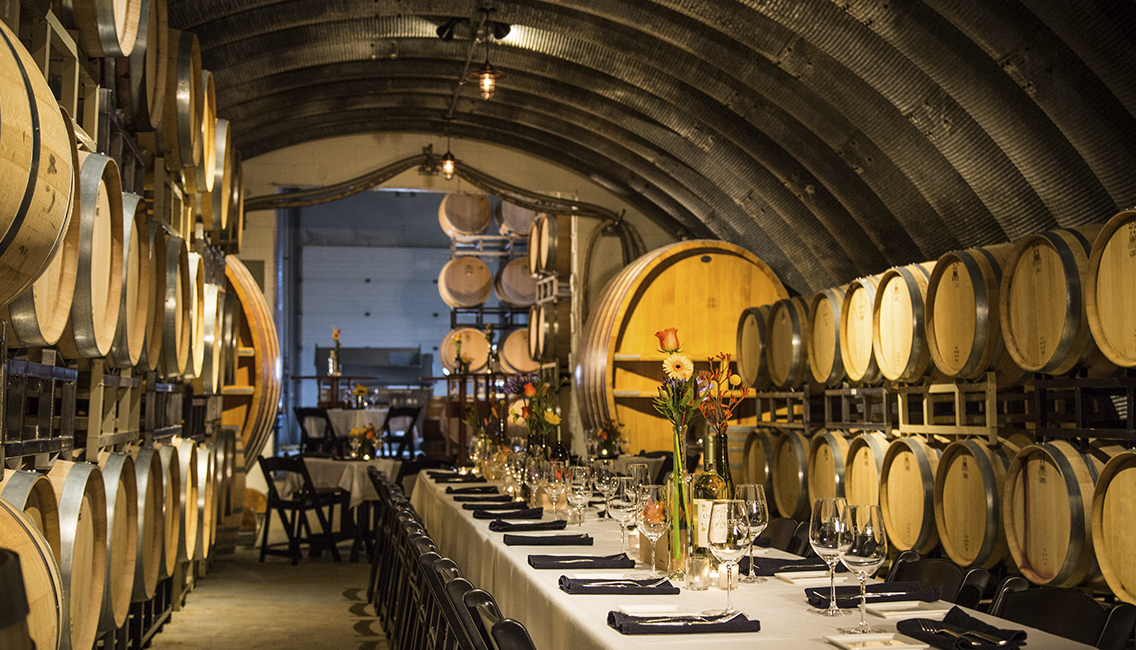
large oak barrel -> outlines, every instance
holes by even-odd
[[[527,239],[527,256],[530,273],[535,276],[541,275],[540,254],[540,243],[542,235],[542,231],[547,227],[546,221],[538,216],[531,225]]]
[[[779,279],[765,263],[743,248],[721,241],[695,240],[672,244],[647,253],[631,263],[609,281],[587,319],[579,341],[579,365],[575,372],[581,417],[585,428],[598,428],[605,419],[613,418],[626,425],[631,449],[663,450],[672,448],[670,427],[651,408],[647,395],[654,394],[663,376],[656,332],[668,327],[677,327],[685,355],[696,362],[735,347],[737,315],[751,305],[771,303],[788,295]]]
[[[160,567],[160,578],[167,578],[172,576],[184,545],[181,535],[181,524],[183,516],[181,468],[177,447],[171,444],[156,444],[155,448],[158,453],[162,469],[163,497],[163,561]]]
[[[80,245],[74,296],[69,321],[58,343],[59,350],[69,358],[101,358],[109,353],[116,331],[121,298],[124,235],[121,181],[117,164],[107,156],[80,152]]]
[[[741,475],[735,477],[735,483],[746,483],[762,485],[768,498],[772,496],[774,488],[773,475],[774,451],[777,433],[769,429],[754,428],[746,437],[742,454]],[[735,428],[731,427],[731,433]],[[776,505],[770,502],[770,506]]]
[[[0,496],[0,548],[6,548],[14,551],[19,555],[28,607],[27,624],[29,634],[38,650],[55,650],[59,647],[64,629],[68,626],[67,603],[61,573],[52,548],[34,523],[20,508]]]
[[[1093,501],[1091,525],[1093,544],[1099,567],[1109,587],[1116,596],[1127,602],[1136,604],[1136,567],[1131,560],[1136,554],[1136,539],[1133,535],[1133,506],[1136,502],[1136,451],[1117,454],[1105,465],[1095,485]]]
[[[216,523],[216,456],[212,447],[201,443],[197,448],[197,466],[199,481],[199,486],[195,508],[196,516],[198,521],[196,547],[194,559],[207,559],[211,552]]]
[[[157,370],[161,358],[166,304],[167,246],[165,232],[161,225],[155,221],[149,221],[147,225],[149,257],[148,266],[149,276],[147,281],[149,296],[147,303],[145,341],[137,364],[144,370]]]
[[[129,57],[134,49],[139,24],[140,10],[140,0],[72,0],[71,6],[76,27],[79,29],[80,39],[88,54],[98,57]]]
[[[35,650],[35,645],[28,624],[29,607],[18,553],[0,546],[0,646],[10,650]]]
[[[170,29],[167,68],[166,98],[159,133],[167,170],[173,172],[195,167],[202,157],[201,124],[204,108],[204,94],[200,47],[197,37],[189,32]]]
[[[205,284],[204,289],[204,326],[203,333],[204,361],[202,372],[194,385],[196,391],[203,394],[216,394],[221,392],[223,363],[222,357],[224,346],[222,338],[222,323],[225,293],[217,284]]]
[[[124,235],[121,292],[117,329],[110,351],[110,358],[117,367],[133,367],[139,363],[146,340],[146,335],[153,313],[149,303],[152,297],[149,285],[151,274],[150,233],[145,204],[141,197],[130,193],[123,193],[124,221]]]
[[[940,452],[918,437],[904,437],[894,440],[888,447],[880,473],[880,503],[888,536],[895,548],[902,551],[911,549],[924,554],[934,548],[938,541],[935,524],[934,485]]]
[[[845,377],[843,361],[841,354],[840,337],[841,312],[845,291],[845,287],[835,287],[818,292],[811,297],[807,305],[808,311],[807,327],[807,355],[812,378],[819,384],[832,387],[839,386]]]
[[[230,124],[227,119],[216,119],[215,147],[216,163],[214,169],[214,183],[210,198],[212,206],[210,211],[211,222],[205,224],[207,230],[211,231],[213,242],[220,245],[224,233],[229,226],[229,216],[231,209],[234,178],[234,152]]]
[[[808,492],[808,471],[809,441],[802,433],[795,431],[786,431],[777,438],[774,447],[773,472],[773,491],[774,501],[782,516],[802,521],[807,520],[811,511],[811,503]]]
[[[878,281],[881,277],[877,275],[856,279],[848,285],[841,308],[840,343],[841,356],[846,374],[851,381],[863,384],[872,384],[878,382],[882,376],[874,354],[873,333],[874,311]]]
[[[204,260],[199,253],[188,252],[189,287],[190,291],[187,309],[190,315],[190,333],[189,360],[183,377],[191,380],[200,376],[204,366],[205,351],[204,338],[205,316],[205,273]]]
[[[494,286],[499,301],[507,305],[516,306],[530,306],[536,301],[536,279],[529,273],[527,259],[518,257],[501,266],[497,274]]]
[[[769,387],[770,381],[766,351],[768,338],[767,329],[769,306],[764,305],[759,307],[748,307],[743,310],[737,326],[736,356],[738,373],[744,385],[758,390],[762,390]]]
[[[438,215],[439,223],[443,231],[451,238],[474,236],[485,232],[493,222],[493,207],[488,195],[454,192],[446,195],[442,200],[439,206]]]
[[[154,447],[134,450],[135,477],[137,490],[137,531],[136,566],[131,599],[136,602],[148,600],[153,597],[163,569],[165,544],[165,516],[164,511],[165,497],[164,474],[160,454]]]
[[[571,272],[571,258],[570,249],[572,216],[566,215],[546,214],[539,215],[534,223],[541,223],[537,231],[537,254],[536,258],[537,270],[535,274],[546,275],[555,275],[561,278],[567,278]]]
[[[212,221],[212,197],[208,195],[214,188],[216,161],[216,96],[213,75],[207,70],[202,70],[202,112],[199,126],[200,132],[198,136],[202,149],[201,155],[194,166],[183,169],[184,185],[187,191],[199,195],[194,197],[195,205],[199,206],[205,218],[204,222],[208,227]]]
[[[474,307],[484,303],[491,297],[494,281],[494,277],[488,266],[480,258],[469,256],[460,256],[452,259],[444,265],[439,274],[438,281],[439,294],[447,306],[454,308]]]
[[[169,43],[169,35],[166,0],[141,0],[135,46],[128,57],[120,57],[116,64],[116,72],[119,77],[118,86],[120,101],[126,124],[137,131],[150,132],[159,128],[166,98],[167,66]]]
[[[100,458],[107,505],[106,574],[102,596],[102,608],[99,625],[100,631],[114,630],[124,625],[132,599],[137,562],[138,498],[134,461],[130,455],[104,452]]]
[[[185,239],[175,236],[170,236],[166,239],[165,268],[165,297],[163,304],[162,344],[159,369],[162,376],[169,378],[181,378],[189,365],[192,328],[192,316],[190,308],[192,296],[189,255]]]
[[[244,209],[244,194],[243,165],[238,154],[234,150],[233,159],[233,181],[230,192],[229,223],[222,234],[220,243],[226,254],[235,255],[241,252],[245,222]]]
[[[532,357],[530,351],[530,335],[528,327],[517,329],[509,333],[499,345],[499,354],[502,370],[511,373],[531,373],[539,369],[539,362]]]
[[[530,308],[528,327],[530,357],[539,362],[568,362],[571,346],[571,305],[569,300],[560,300],[553,302],[541,303]]]
[[[0,92],[6,99],[0,118],[0,232],[6,233],[0,243],[0,304],[5,304],[28,289],[44,271],[61,245],[71,217],[75,169],[71,164],[73,147],[63,116],[48,85],[33,59],[5,24],[0,29]]]
[[[196,444],[193,440],[174,437],[170,443],[177,446],[181,483],[179,487],[179,497],[181,505],[180,539],[184,542],[178,549],[179,561],[195,559],[197,548],[200,518],[197,505],[200,486],[200,478]]]
[[[1098,224],[1028,235],[1017,242],[1006,260],[1000,294],[1001,329],[1007,349],[1018,366],[1028,371],[1056,375],[1067,373],[1079,365],[1091,366],[1103,361],[1092,338],[1086,311],[1086,289],[1091,242],[1102,228]]]
[[[773,385],[779,388],[786,389],[798,388],[807,380],[811,378],[807,350],[807,330],[808,312],[804,302],[799,298],[786,298],[773,303],[770,307],[767,327],[768,343],[765,347],[770,378]]]
[[[497,217],[501,224],[501,233],[504,235],[527,236],[531,230],[532,224],[539,214],[533,210],[516,205],[507,201],[501,200],[497,205],[496,211]]]
[[[1112,217],[1097,235],[1090,258],[1085,291],[1086,314],[1095,341],[1102,353],[1113,363],[1122,367],[1136,367],[1136,302],[1132,299],[1136,294],[1136,211],[1126,210]]]
[[[61,540],[60,559],[60,571],[67,600],[70,623],[69,637],[71,649],[92,647],[98,630],[106,573],[107,509],[105,489],[100,470],[96,465],[56,460],[48,476],[55,490],[59,504]]]
[[[60,554],[60,528],[58,506],[58,501],[51,481],[37,471],[6,471],[4,480],[0,482],[0,496],[19,509],[32,520],[32,522],[44,537],[58,562]]]
[[[1094,553],[1090,522],[1094,485],[1104,463],[1090,454],[1083,453],[1064,440],[1023,447],[1007,468],[1003,499],[1004,527],[1008,545],[1015,564],[1025,577],[1035,584],[1064,587],[1082,584],[1100,578]]]
[[[448,372],[453,373],[457,370],[456,354],[458,349],[456,338],[461,340],[461,357],[469,359],[469,368],[471,373],[485,372],[488,363],[489,345],[483,331],[475,328],[458,328],[448,333],[443,339],[438,349],[439,359],[443,366]]]
[[[845,470],[849,442],[840,431],[820,431],[812,437],[808,454],[808,495],[810,504],[819,498],[846,497]]]
[[[886,436],[880,432],[864,432],[852,439],[849,444],[845,457],[844,479],[845,497],[848,505],[879,505],[880,475],[889,444]]]
[[[874,355],[884,377],[891,381],[910,382],[918,379],[928,372],[931,360],[924,328],[924,298],[933,263],[928,262],[889,269],[879,280],[874,307],[873,334],[873,345]]]
[[[1006,542],[1002,520],[1002,495],[1006,469],[1010,461],[1006,450],[1000,446],[992,448],[977,440],[960,440],[952,443],[944,449],[937,469],[935,481],[935,514],[938,533],[945,552],[951,560],[964,567],[979,566],[991,569],[1005,558]]]

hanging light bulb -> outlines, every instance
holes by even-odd
[[[457,162],[451,153],[448,150],[441,160],[441,166],[443,178],[450,181],[454,176]]]
[[[494,68],[489,61],[489,34],[487,33],[485,37],[486,51],[486,61],[478,71],[470,73],[470,77],[477,80],[481,96],[483,100],[489,100],[494,94],[497,80],[505,77],[505,75]]]

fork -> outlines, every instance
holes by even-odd
[[[945,633],[958,639],[965,641],[973,646],[978,645],[978,642],[968,638],[963,634],[941,626],[936,626],[934,622],[926,619],[919,619],[919,625],[923,632],[931,634]]]
[[[979,642],[973,639],[984,640],[996,646],[1001,647],[1008,644],[1009,640],[981,632],[972,630],[967,630],[963,632],[959,632],[948,628],[941,624],[937,628],[933,622],[926,619],[921,619],[920,625],[924,632],[931,633],[937,633],[942,632],[968,642],[972,645],[979,645]]]
[[[641,584],[633,579],[625,579],[601,580],[587,583],[587,586],[631,585],[632,586],[648,588],[660,586],[669,579],[665,576],[657,580],[646,584]]]

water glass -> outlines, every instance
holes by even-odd
[[[830,603],[827,609],[809,610],[813,613],[831,617],[850,615],[849,611],[842,610],[838,607],[835,592],[835,568],[846,545],[850,541],[846,534],[846,521],[843,516],[847,505],[844,498],[820,498],[815,500],[810,521],[810,544],[814,551],[828,564],[830,575]]]
[[[855,572],[859,578],[861,597],[859,626],[839,630],[844,633],[851,634],[878,633],[885,631],[870,627],[866,620],[866,579],[877,571],[887,555],[887,539],[880,506],[876,505],[847,506],[845,511],[846,533],[847,545],[841,557],[842,563],[851,571]]]

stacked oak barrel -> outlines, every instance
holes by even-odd
[[[8,458],[0,471],[0,546],[17,551],[28,604],[27,626],[36,648],[85,650],[124,627],[134,604],[147,602],[191,560],[209,558],[219,524],[241,510],[228,497],[243,486],[243,466],[234,468],[235,448],[248,448],[255,459],[272,425],[265,413],[279,396],[275,329],[261,295],[238,260],[243,226],[243,179],[228,120],[217,117],[213,76],[203,68],[197,36],[168,28],[165,0],[95,3],[77,0],[59,17],[34,14],[51,3],[13,3],[14,24],[33,24],[24,34],[54,29],[49,48],[76,35],[78,57],[93,59],[113,87],[86,91],[83,120],[58,103],[26,41],[0,23],[0,222],[7,235],[0,245],[0,315],[6,334],[5,362],[18,359],[23,366],[64,366],[79,372],[77,412],[55,412],[56,426],[77,431],[63,443]],[[208,427],[183,430],[180,409],[160,409],[143,393],[196,396],[219,406]],[[221,429],[222,392],[236,383],[235,399],[256,401],[256,409],[239,408],[230,429]],[[25,441],[24,433],[6,417],[0,443]],[[97,132],[99,111],[121,116]]]
[[[1033,234],[1016,242],[951,252],[934,261],[902,266],[803,298],[788,298],[742,309],[737,329],[738,371],[747,384],[759,390],[815,392],[840,388],[845,396],[880,385],[901,392],[913,386],[962,386],[983,382],[990,392],[983,409],[998,410],[996,395],[1016,394],[1023,405],[1046,380],[1065,379],[1069,385],[1114,384],[1131,393],[1131,369],[1136,365],[1136,214],[1125,210],[1107,222]],[[1041,585],[1107,587],[1120,598],[1136,603],[1136,571],[1132,566],[1131,505],[1136,475],[1136,453],[1102,438],[1035,438],[1029,426],[999,429],[997,436],[951,435],[948,427],[917,435],[894,435],[897,431],[809,432],[761,427],[740,432],[738,468],[746,481],[765,484],[782,516],[807,518],[812,498],[842,495],[851,504],[880,504],[894,549],[939,552],[963,566],[1002,567]],[[1018,420],[1037,416],[1032,402]],[[1111,419],[1131,418],[1121,406]]]

